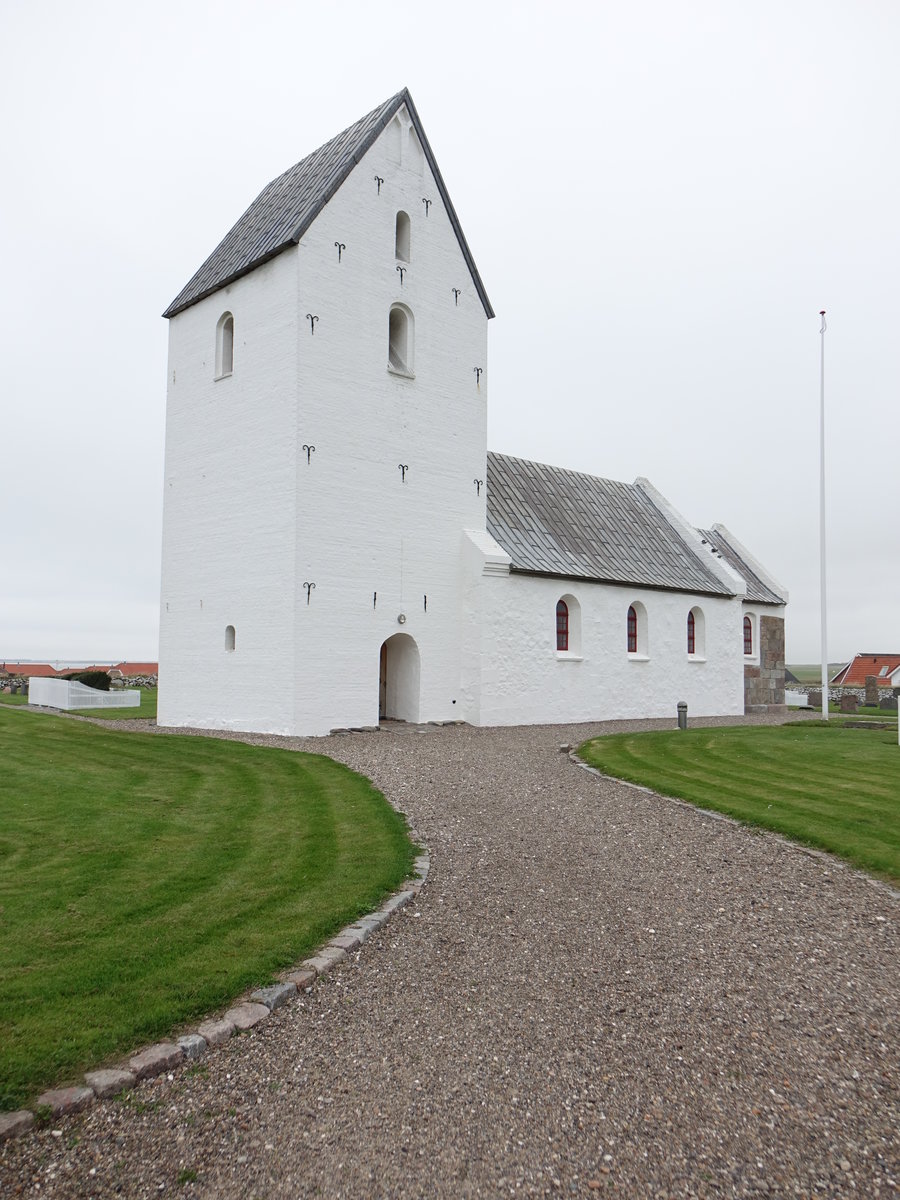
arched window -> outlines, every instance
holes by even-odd
[[[235,647],[235,629],[233,625],[227,625],[225,631],[225,649],[228,653],[234,651]]]
[[[398,260],[408,262],[410,258],[410,219],[407,213],[403,211],[399,211],[396,216],[395,245],[395,255]]]
[[[744,655],[753,655],[753,624],[750,615],[745,615],[743,621]]]
[[[627,652],[639,658],[646,658],[648,654],[648,625],[646,609],[642,603],[636,601],[628,608],[627,619]]]
[[[705,618],[702,609],[696,606],[690,610],[687,619],[687,655],[701,660],[705,654]]]
[[[566,593],[558,599],[555,611],[556,615],[556,649],[558,657],[565,658],[580,659],[581,655],[582,624],[581,605],[576,595]]]
[[[234,320],[233,315],[229,312],[224,312],[219,320],[216,329],[216,378],[230,376],[233,372]]]
[[[389,324],[389,369],[398,373],[412,376],[414,357],[414,321],[411,311],[404,305],[396,304],[390,309]]]
[[[568,651],[569,647],[569,612],[567,604],[564,600],[560,599],[557,604],[556,609],[556,645],[557,651]]]

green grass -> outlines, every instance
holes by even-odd
[[[402,819],[367,780],[329,759],[222,740],[131,733],[7,708],[0,711],[0,1012],[0,1110],[18,1108],[48,1086],[76,1080],[85,1069],[171,1033],[174,1027],[226,1005],[245,988],[269,983],[277,971],[305,956],[342,925],[369,910],[409,874],[414,853]]]
[[[95,709],[75,710],[76,715],[93,717],[103,720],[156,719],[157,713],[157,688],[142,688],[140,707],[129,708]],[[16,694],[0,693],[0,704],[17,705],[22,705],[28,702],[27,696]]]
[[[820,664],[787,664],[788,669],[792,672],[800,683],[820,686],[822,674]],[[850,660],[844,660],[839,662],[829,663],[827,668],[828,678],[831,679]]]
[[[872,718],[889,723],[897,723],[897,710],[891,709],[882,709],[878,706],[867,706],[863,704],[859,705],[855,714],[841,714],[840,702],[830,701],[828,709],[829,714],[835,714],[845,719],[851,719],[855,716]],[[814,706],[814,711],[821,712],[821,705]]]
[[[140,707],[124,708],[72,710],[78,715],[91,717],[103,720],[155,719],[157,715],[157,688],[140,688],[141,698]]]
[[[900,752],[896,730],[852,729],[806,721],[777,727],[737,727],[609,736],[586,742],[578,752],[584,760],[605,773],[775,831],[797,841],[835,853],[855,865],[900,884]]]

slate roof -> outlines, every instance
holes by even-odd
[[[719,530],[699,530],[700,534],[721,553],[723,559],[739,573],[747,584],[746,600],[758,603],[781,605],[786,603],[785,599],[772,590],[758,575],[735,548]]]
[[[487,464],[487,530],[511,557],[511,571],[715,595],[736,594],[704,564],[701,558],[640,487],[491,452]]]
[[[299,242],[304,234],[402,105],[406,106],[488,318],[495,316],[408,89],[405,88],[267,185],[165,311],[162,316],[170,318]]]

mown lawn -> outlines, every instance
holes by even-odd
[[[155,720],[157,715],[157,688],[140,688],[141,700],[139,707],[121,708],[73,710],[79,715],[105,720],[151,719]]]
[[[776,727],[736,727],[618,735],[594,739],[579,748],[580,757],[603,772],[728,815],[831,852],[860,867],[900,884],[900,750],[894,730],[852,729],[808,721]]]
[[[75,710],[77,715],[93,717],[104,720],[141,719],[156,719],[157,713],[157,688],[141,688],[140,707],[123,708]],[[0,693],[0,703],[14,706],[28,704],[28,699],[27,695]]]
[[[275,972],[301,959],[343,924],[370,909],[409,874],[414,853],[403,820],[367,780],[327,758],[212,739],[127,733],[62,718],[0,708],[0,1009],[0,1110],[17,1108],[48,1086],[74,1080],[87,1068],[172,1032],[174,1026],[226,1005],[246,987],[270,982]]]

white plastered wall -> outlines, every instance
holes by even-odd
[[[401,629],[418,647],[420,720],[464,717],[460,695],[461,529],[485,527],[487,317],[430,171],[402,113],[401,128],[383,134],[316,219],[298,246],[171,320],[160,675],[160,723],[319,735],[339,726],[376,724],[378,718],[380,646]],[[414,379],[388,371],[388,321],[393,303],[403,303],[414,315]],[[215,323],[227,307],[235,316],[235,371],[229,380],[213,381]],[[397,210],[410,215],[409,262],[394,257]],[[235,651],[224,650],[227,624],[235,626]]]
[[[296,445],[293,438],[297,367],[293,316],[296,310],[296,252],[290,251],[170,320],[161,600],[159,724],[288,732],[293,728],[293,697],[283,664],[291,659],[293,631],[293,530]],[[216,325],[225,310],[234,315],[234,371],[229,377],[215,378]],[[229,624],[235,628],[235,651],[225,651],[225,629]]]
[[[471,642],[466,661],[478,681],[470,686],[479,699],[469,719],[480,725],[571,722],[606,719],[675,716],[677,702],[684,699],[693,715],[740,715],[743,711],[743,665],[736,634],[741,612],[741,598],[705,596],[516,574],[503,575],[482,546],[480,570],[475,539],[471,539],[468,561],[472,573],[469,584],[473,608],[480,606],[481,620],[470,625]],[[580,648],[564,653],[556,651],[556,602],[567,595],[576,601],[580,611]],[[627,651],[627,612],[630,605],[643,604],[647,615],[647,654],[629,655]],[[694,607],[703,613],[704,652],[687,655],[687,614]]]

